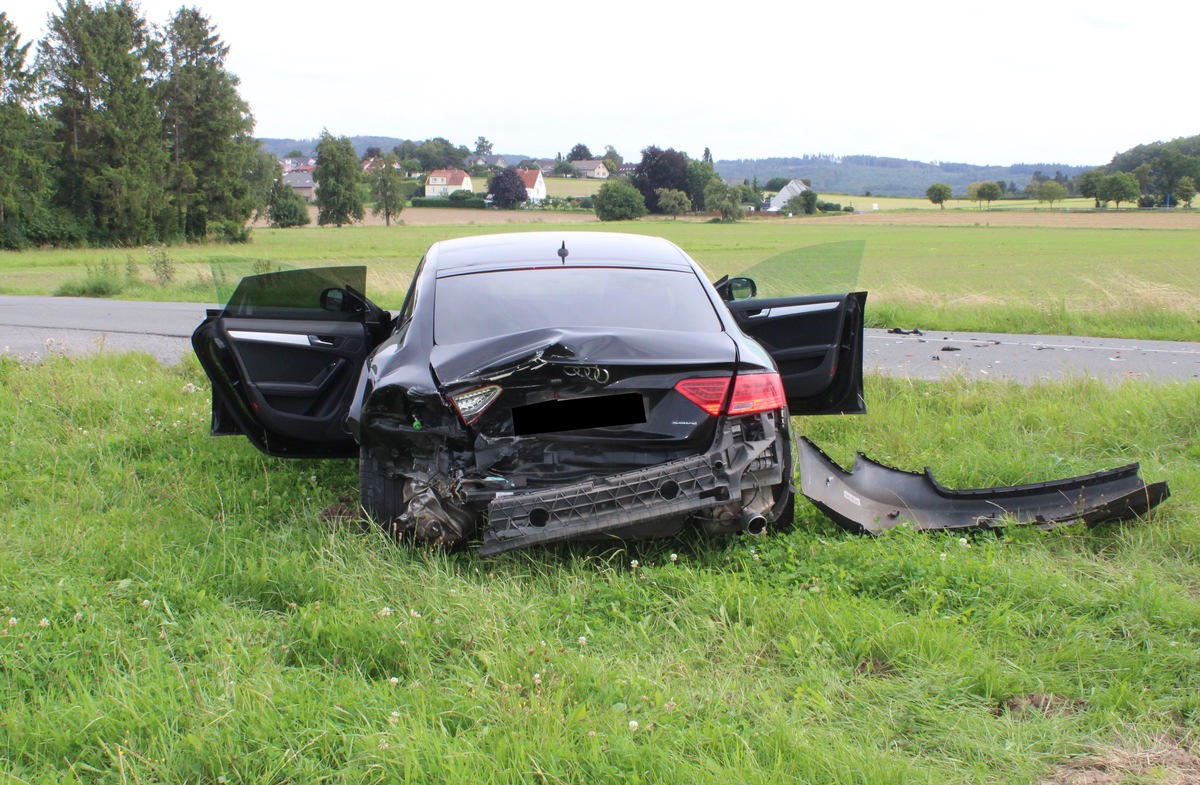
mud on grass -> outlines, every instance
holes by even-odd
[[[1171,738],[1186,751],[1200,727],[1199,421],[1198,386],[927,384],[871,378],[867,417],[797,420],[797,427],[844,462],[858,449],[905,468],[932,465],[951,487],[1037,481],[1141,459],[1146,478],[1171,480],[1174,496],[1145,524],[958,537],[898,531],[876,540],[847,535],[805,507],[792,534],[759,538],[683,537],[617,546],[564,546],[480,560],[469,553],[427,553],[404,549],[321,511],[358,494],[354,463],[266,459],[241,440],[208,437],[208,387],[195,362],[167,369],[142,356],[50,357],[35,367],[0,359],[0,482],[7,491],[0,519],[0,728],[4,772],[19,781],[382,782],[587,783],[635,780],[669,783],[1034,783],[1067,770],[1100,744],[1136,751],[1127,739]],[[1000,711],[1007,702],[1041,694],[1071,711]]]

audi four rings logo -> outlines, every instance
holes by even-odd
[[[595,366],[566,366],[563,371],[566,376],[589,380],[601,384],[605,384],[611,379],[610,374],[607,369]]]

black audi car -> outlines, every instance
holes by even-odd
[[[225,309],[211,311],[193,335],[193,346],[212,382],[214,434],[243,434],[265,453],[288,457],[360,457],[362,507],[371,519],[400,536],[448,546],[481,536],[483,555],[555,540],[668,535],[693,522],[714,531],[758,531],[791,524],[794,475],[788,416],[862,412],[863,292],[761,299],[748,277],[709,282],[701,268],[677,246],[660,238],[599,232],[537,232],[465,238],[434,243],[419,264],[399,314],[389,314],[366,298],[365,267],[290,270],[243,278]]]

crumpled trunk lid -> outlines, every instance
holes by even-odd
[[[626,330],[615,336],[594,332],[548,329],[435,348],[430,358],[437,379],[449,399],[493,385],[499,390],[493,403],[468,426],[474,431],[477,468],[506,477],[521,486],[548,484],[592,475],[618,473],[704,452],[712,443],[715,418],[673,389],[682,378],[732,375],[736,366],[736,346],[723,332],[693,334],[647,330]]]

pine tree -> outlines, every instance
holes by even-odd
[[[161,126],[151,92],[151,66],[159,56],[147,24],[134,5],[122,0],[93,8],[82,0],[62,0],[58,15],[50,17],[47,35],[39,47],[40,64],[45,74],[49,114],[56,124],[55,140],[58,151],[53,169],[58,173],[57,201],[87,225],[92,240],[105,243],[137,244],[151,241],[160,234],[160,223],[165,223],[163,179],[167,157],[160,138]]]
[[[248,106],[237,91],[238,79],[224,68],[228,49],[216,33],[210,21],[195,8],[180,8],[167,26],[160,43],[164,61],[164,78],[154,87],[163,121],[163,134],[170,153],[167,181],[171,204],[179,218],[179,225],[188,239],[203,239],[209,221],[245,222],[254,206],[247,172],[259,142],[252,138],[253,120]]]

